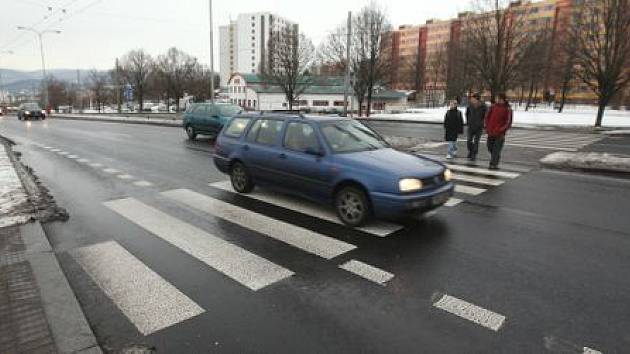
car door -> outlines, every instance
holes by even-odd
[[[278,156],[282,151],[280,145],[280,137],[284,122],[282,119],[260,118],[253,123],[247,134],[241,155],[247,167],[257,182],[276,184],[279,182],[280,176],[278,170]]]
[[[219,110],[217,106],[212,104],[207,105],[207,106],[205,115],[203,119],[204,130],[209,134],[216,136],[219,132],[221,128],[221,123],[219,114]]]
[[[196,132],[203,132],[203,126],[202,121],[206,111],[206,105],[204,104],[199,104],[195,105],[191,112],[191,123]]]
[[[303,121],[289,121],[286,126],[282,142],[283,152],[277,156],[278,162],[278,168],[282,176],[283,184],[295,191],[307,197],[317,199],[325,199],[329,188],[324,171],[325,168],[324,151],[315,128],[311,123]]]

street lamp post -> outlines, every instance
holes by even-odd
[[[5,96],[3,90],[2,74],[0,71],[0,93],[1,97],[0,104],[5,102]],[[5,51],[0,51],[0,56],[14,54],[14,52],[9,50]],[[0,109],[1,111],[1,106]]]
[[[42,70],[42,81],[43,89],[42,87],[44,109],[47,109],[49,103],[48,100],[49,99],[45,64],[45,60],[43,44],[43,38],[42,40],[43,35],[47,33],[52,33],[59,34],[62,32],[59,30],[49,30],[39,31],[31,27],[18,26],[17,29],[20,30],[29,31],[37,34],[39,41],[41,58]]]
[[[213,104],[214,102],[214,90],[215,92],[214,83],[214,67],[213,38],[213,25],[212,0],[209,0],[209,28],[210,56],[210,99]]]

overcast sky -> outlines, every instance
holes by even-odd
[[[202,63],[208,63],[209,54],[208,13],[208,0],[0,0],[0,51],[13,50],[13,55],[0,54],[0,67],[23,70],[39,70],[41,66],[38,43],[35,34],[16,30],[17,26],[34,26],[38,29],[62,29],[62,34],[45,34],[44,41],[47,68],[58,68],[107,69],[113,66],[115,58],[134,48],[144,48],[155,56],[170,47],[175,46],[197,57]],[[218,26],[225,24],[240,13],[264,11],[272,12],[299,23],[303,31],[317,44],[337,25],[344,22],[348,11],[357,11],[370,0],[214,0],[215,48],[215,68],[218,72]],[[393,25],[423,23],[428,18],[449,18],[470,7],[470,0],[391,0],[379,2],[388,14]]]

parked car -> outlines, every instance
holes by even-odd
[[[194,140],[198,134],[216,137],[223,127],[230,119],[234,115],[242,111],[242,108],[236,105],[220,103],[195,103],[188,108],[184,114],[183,119],[183,126],[190,140]]]
[[[36,103],[25,103],[19,106],[18,115],[18,120],[45,119],[46,115],[40,106]]]
[[[393,149],[377,133],[356,120],[337,117],[268,114],[238,114],[226,125],[218,137],[215,146],[214,163],[221,172],[229,174],[234,190],[240,193],[249,193],[258,185],[279,190],[325,204],[334,206],[339,218],[343,223],[355,227],[365,224],[371,217],[395,219],[417,215],[434,209],[446,203],[453,193],[454,186],[451,180],[451,171],[440,162]]]

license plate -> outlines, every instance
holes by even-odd
[[[441,205],[447,202],[450,198],[450,194],[448,193],[442,193],[432,198],[432,204],[435,205]]]

